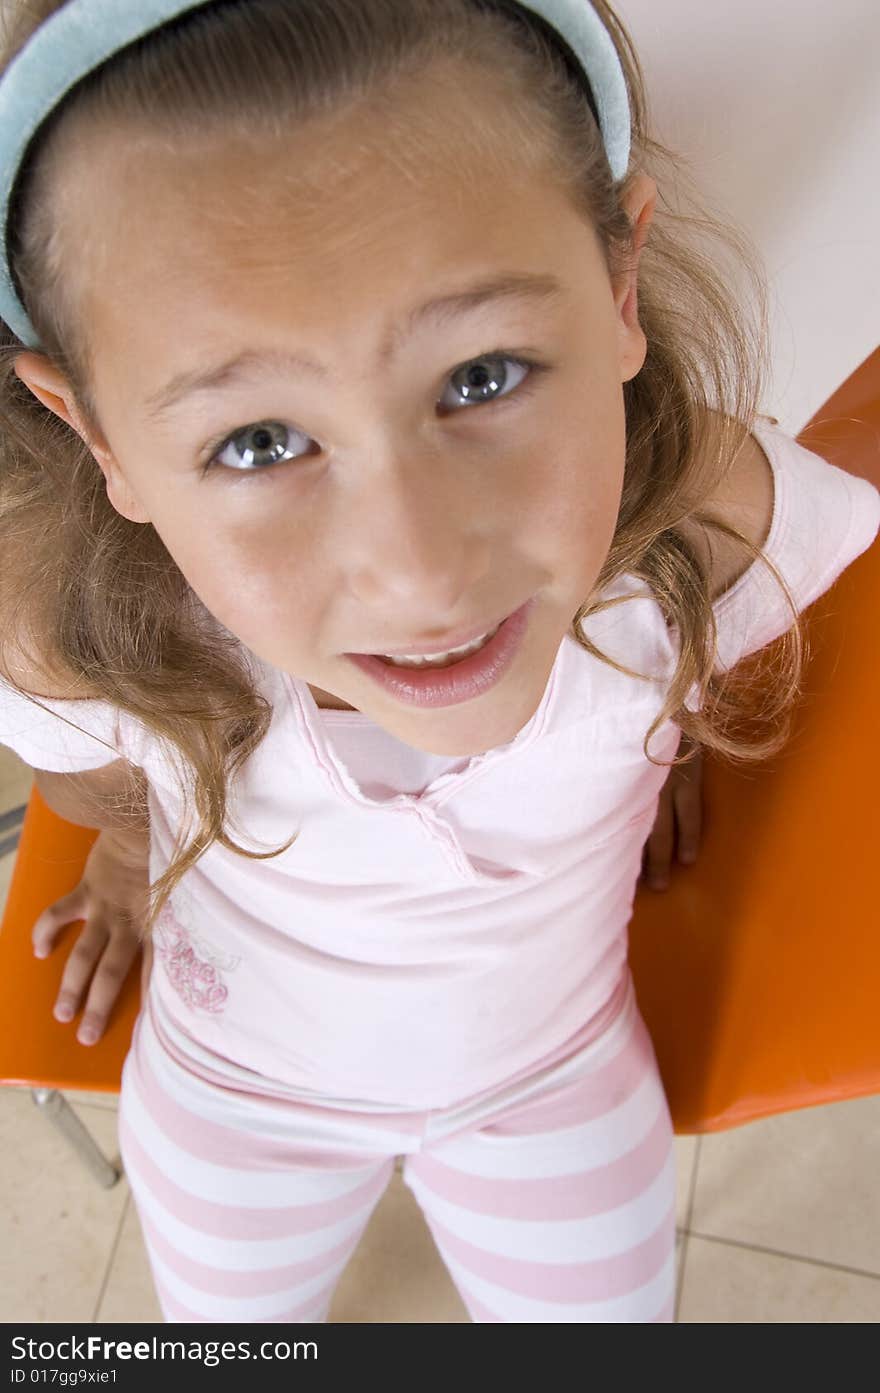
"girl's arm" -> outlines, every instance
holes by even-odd
[[[715,495],[705,506],[705,511],[739,530],[756,546],[763,547],[769,535],[773,516],[775,487],[772,468],[763,449],[753,435],[749,435],[734,464]],[[711,534],[700,524],[688,520],[680,526],[708,569],[710,578],[710,596],[713,601],[734,585],[752,563],[752,557],[734,540],[716,532]]]
[[[677,754],[682,755],[693,748],[697,752],[689,763],[672,767],[659,795],[658,809],[652,829],[643,849],[641,878],[651,889],[660,890],[668,888],[670,868],[677,843],[677,860],[686,866],[696,861],[699,849],[702,827],[702,785],[703,769],[701,748],[682,733]]]
[[[47,805],[60,817],[76,825],[123,833],[144,831],[150,826],[147,797],[148,782],[142,771],[125,759],[118,759],[98,768],[70,773],[59,773],[42,770],[34,770],[35,784]]]
[[[68,954],[53,1012],[57,1021],[70,1021],[84,1005],[84,1013],[76,1034],[80,1043],[88,1045],[100,1038],[133,961],[142,947],[141,928],[147,908],[150,850],[149,818],[147,798],[148,782],[140,769],[122,758],[99,768],[72,774],[35,770],[35,783],[48,806],[67,822],[101,829],[77,886],[63,898],[45,908],[32,927],[32,943],[36,957],[49,956],[64,926],[80,919],[84,924]],[[141,975],[141,991],[145,993],[152,960],[151,948],[146,944]]]

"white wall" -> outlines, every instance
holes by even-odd
[[[734,4],[694,0],[610,0],[631,35],[644,70],[656,138],[687,157],[698,188],[750,234],[764,258],[768,281],[773,373],[764,405],[795,436],[823,403],[880,342],[880,3],[868,0],[739,0]]]

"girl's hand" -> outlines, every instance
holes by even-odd
[[[68,957],[53,1014],[58,1021],[70,1021],[79,1009],[86,988],[90,982],[84,1015],[76,1037],[82,1044],[93,1044],[104,1032],[109,1014],[142,943],[141,932],[148,908],[150,834],[148,829],[131,832],[101,830],[91,850],[77,888],[45,910],[36,921],[31,935],[36,957],[47,957],[62,927],[80,918],[86,922]],[[142,986],[147,976],[146,966],[142,976]]]
[[[643,850],[641,879],[652,889],[664,889],[668,887],[674,840],[673,826],[677,825],[678,861],[683,864],[692,864],[696,859],[699,848],[702,818],[702,751],[682,733],[678,754],[697,748],[697,753],[687,764],[672,767],[659,796],[658,810],[654,825]]]

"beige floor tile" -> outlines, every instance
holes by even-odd
[[[880,1321],[880,1279],[689,1235],[687,1242],[687,1253],[678,1318],[680,1323],[875,1323]]]
[[[28,1090],[1,1088],[0,1095],[0,1173],[5,1200],[0,1215],[0,1306],[5,1321],[46,1322],[92,1322],[129,1190],[124,1176],[109,1190],[100,1186],[66,1140],[34,1104]],[[99,1108],[75,1109],[106,1154],[119,1164],[115,1115]]]
[[[880,1095],[820,1107],[802,1109],[701,1138],[694,1204],[690,1227],[692,1233],[729,1239],[795,1256],[820,1260],[880,1275],[880,1207],[877,1190],[880,1173]]]
[[[135,1206],[129,1197],[117,1244],[112,1256],[105,1286],[96,1318],[99,1323],[163,1323],[163,1316],[157,1299]]]
[[[91,1092],[72,1090],[65,1090],[65,1095],[69,1102],[74,1103],[82,1107],[96,1107],[116,1112],[118,1104],[119,1093]]]

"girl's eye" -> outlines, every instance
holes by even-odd
[[[202,477],[219,468],[233,470],[246,475],[275,472],[275,466],[300,457],[295,451],[296,443],[307,442],[310,438],[278,421],[265,421],[251,424],[206,446],[207,455],[200,471]],[[515,392],[518,399],[527,395],[533,388],[535,378],[550,370],[550,365],[508,354],[494,352],[468,362],[450,375],[457,396],[467,407],[504,401]],[[525,386],[516,391],[523,379],[514,383],[513,391],[502,391],[508,384],[508,373],[504,363],[511,363],[528,375]],[[292,440],[293,445],[283,443]]]

